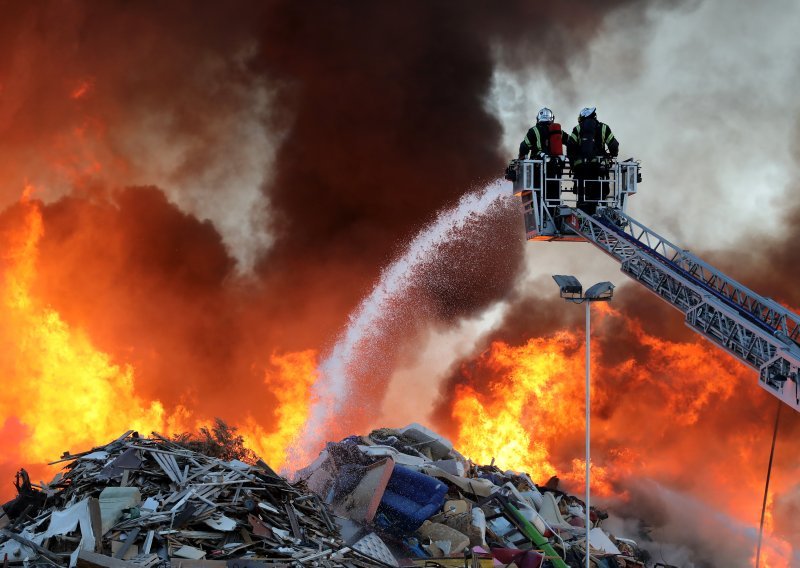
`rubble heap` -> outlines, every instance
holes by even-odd
[[[17,476],[18,497],[0,508],[0,556],[12,564],[70,565],[110,568],[148,568],[161,565],[175,568],[197,566],[226,566],[228,559],[254,558],[274,566],[304,565],[324,558],[327,566],[374,566],[374,562],[356,550],[344,546],[335,523],[317,494],[300,492],[261,461],[252,465],[236,460],[224,461],[198,453],[163,437],[144,438],[132,431],[105,446],[62,458],[66,468],[49,485],[33,488],[23,470]]]
[[[584,566],[586,521],[591,523],[589,550],[593,565],[599,568],[644,567],[646,558],[633,541],[608,535],[600,525],[607,514],[594,508],[587,512],[582,501],[559,490],[556,477],[543,486],[536,485],[526,474],[473,464],[456,451],[449,441],[417,423],[401,429],[382,429],[327,445],[317,459],[290,484],[259,459],[250,464],[234,459],[219,459],[187,448],[185,444],[156,435],[146,439],[131,431],[105,446],[63,457],[64,469],[49,485],[33,486],[22,469],[17,478],[18,497],[0,508],[0,556],[12,565],[78,566],[96,568],[249,568],[308,565],[353,568],[365,566],[516,566],[523,568]]]
[[[298,472],[298,479],[331,506],[337,518],[351,520],[349,530],[359,536],[368,528],[381,538],[393,555],[384,561],[397,566],[409,558],[424,566],[467,566],[465,556],[476,566],[516,565],[525,568],[552,567],[559,568],[585,566],[587,512],[583,501],[560,490],[555,477],[544,486],[536,485],[527,474],[501,470],[494,465],[482,466],[473,463],[456,451],[448,440],[416,423],[401,429],[379,429],[363,437],[351,436],[337,443],[329,443],[313,464]],[[644,567],[649,556],[630,539],[616,538],[600,526],[608,514],[592,507],[588,513],[590,558],[594,566],[611,568]],[[343,534],[348,535],[348,527],[343,523]]]

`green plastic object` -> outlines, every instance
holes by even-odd
[[[518,525],[521,532],[546,554],[547,558],[552,562],[555,568],[570,568],[556,552],[549,542],[522,514],[516,507],[506,500],[503,500],[502,503],[505,509],[510,513],[514,520]]]

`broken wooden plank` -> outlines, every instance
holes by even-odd
[[[161,561],[157,554],[140,554],[130,560],[134,564],[140,568],[150,568],[159,564]]]
[[[204,558],[207,553],[203,550],[195,547],[184,545],[173,552],[172,555],[176,557],[185,558],[195,560],[199,560]]]
[[[175,458],[170,454],[166,454],[151,452],[151,454],[155,460],[167,476],[175,483],[180,486],[182,483],[182,477]]]
[[[216,466],[212,463],[196,471],[190,476],[185,479],[185,482],[191,481],[195,478],[208,473]]]
[[[133,543],[138,536],[140,532],[140,528],[133,528],[133,530],[126,534],[126,539],[125,541],[118,551],[114,554],[114,558],[123,559]]]
[[[144,544],[142,548],[142,554],[146,555],[150,553],[155,532],[154,530],[149,530],[146,536]]]
[[[0,534],[6,537],[14,540],[34,550],[46,558],[60,564],[63,562],[61,557],[53,553],[36,543],[18,534],[12,532],[7,529],[0,529]]]
[[[302,539],[302,534],[300,530],[297,514],[293,507],[291,503],[285,503],[284,505],[290,524],[294,538],[298,539]]]
[[[223,560],[197,560],[177,558],[170,558],[170,565],[174,568],[227,568],[227,561]]]
[[[95,552],[101,552],[102,548],[102,516],[98,498],[93,497],[88,500],[87,505],[94,538],[95,540]]]
[[[304,563],[319,559],[330,555],[335,551],[332,549],[326,549],[326,550],[302,557],[294,559],[300,563]]]

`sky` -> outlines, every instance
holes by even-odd
[[[424,1],[403,3],[313,1],[128,3],[67,1],[32,5],[0,1],[0,228],[6,252],[0,261],[8,304],[0,319],[0,369],[13,385],[0,399],[0,475],[7,477],[22,463],[38,463],[126,427],[183,429],[218,415],[243,429],[262,451],[281,450],[303,423],[301,410],[312,383],[364,304],[414,243],[466,194],[494,184],[542,105],[551,108],[566,131],[573,127],[580,108],[593,105],[620,141],[620,155],[642,160],[644,180],[628,212],[659,234],[717,264],[734,278],[796,309],[798,191],[800,55],[800,8],[794,1],[688,0],[678,2],[590,1],[549,4]],[[601,321],[601,367],[626,376],[636,358],[650,362],[660,378],[687,372],[696,343],[675,313],[626,282],[613,261],[582,243],[523,243],[520,219],[507,206],[492,208],[429,249],[400,292],[387,300],[356,353],[365,368],[349,377],[352,400],[329,435],[418,421],[459,437],[454,403],[468,386],[485,397],[494,379],[484,373],[493,340],[521,349],[529,340],[557,358],[559,333],[580,331],[580,315],[554,297],[553,273],[574,274],[585,283],[608,279],[618,285],[614,314]],[[699,380],[667,393],[695,411],[664,452],[685,452],[688,470],[704,465],[687,440],[704,428],[720,440],[738,422],[755,449],[769,433],[772,407],[753,376],[703,350],[729,383],[708,394]],[[650,513],[658,508],[646,496],[673,494],[736,519],[730,534],[747,536],[732,552],[731,567],[749,544],[752,515],[742,513],[726,478],[712,500],[678,471],[660,476],[644,467],[633,493]],[[784,543],[800,536],[800,527],[789,521],[800,502],[790,444],[783,443],[775,509]],[[709,547],[682,534],[670,513],[660,535],[677,557],[709,560]],[[550,459],[557,468],[570,468],[574,440]],[[684,418],[683,410],[665,403],[654,416]],[[628,383],[600,379],[605,389],[622,388],[651,398]],[[658,357],[672,349],[685,353],[678,366]],[[631,427],[608,409],[608,427]],[[620,504],[621,527],[638,513]],[[750,489],[760,481],[755,466],[745,474]],[[797,432],[798,419],[788,417],[785,432]],[[65,380],[67,359],[76,371]]]

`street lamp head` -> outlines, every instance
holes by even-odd
[[[613,291],[615,287],[611,282],[606,281],[595,284],[585,291],[585,298],[590,301],[607,301],[611,299],[613,295]]]
[[[584,292],[581,284],[576,277],[569,275],[555,275],[551,276],[559,287],[561,297],[568,301],[576,303],[599,301],[609,301],[612,297],[615,286],[610,282],[605,281],[593,285]]]
[[[577,301],[582,300],[582,286],[576,277],[569,275],[553,275],[553,277],[560,290],[560,296],[568,300]]]

